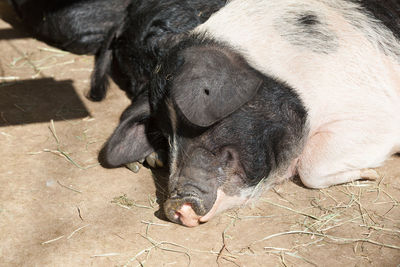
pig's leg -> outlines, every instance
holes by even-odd
[[[370,144],[368,139],[363,136],[352,134],[339,129],[336,131],[329,129],[314,134],[308,141],[300,157],[297,169],[300,177],[304,185],[311,188],[322,188],[344,183],[360,179],[377,179],[379,176],[376,171],[368,168],[379,166],[390,153],[390,147],[386,144],[379,145],[378,143]]]
[[[144,164],[145,161],[152,168],[162,168],[166,165],[167,161],[167,156],[165,151],[160,149],[155,152],[153,152],[149,155],[143,159],[141,159],[138,161],[132,162],[125,165],[128,169],[135,173],[138,173],[141,167],[140,163],[141,164]]]

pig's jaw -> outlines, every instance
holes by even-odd
[[[230,208],[244,204],[248,199],[248,197],[242,196],[229,196],[224,193],[221,189],[217,189],[217,198],[213,206],[210,211],[199,219],[200,222],[206,222],[210,220],[213,216],[221,212]]]

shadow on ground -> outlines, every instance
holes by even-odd
[[[81,118],[89,116],[89,112],[77,94],[73,84],[72,80],[67,80],[57,81],[51,78],[42,78],[44,79],[24,80],[13,82],[0,83],[0,127],[14,125],[43,122],[48,122],[52,119],[57,120],[65,120]]]
[[[153,214],[159,219],[165,221],[169,221],[166,216],[164,210],[164,204],[168,197],[168,189],[169,169],[167,168],[163,168],[159,169],[152,169],[152,174],[156,190],[157,203],[159,204],[159,209]]]

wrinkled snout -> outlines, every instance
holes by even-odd
[[[164,211],[168,219],[172,221],[189,227],[193,227],[199,225],[199,221],[201,217],[208,213],[215,203],[217,191],[217,183],[201,184],[196,184],[196,179],[189,179],[185,177],[179,178],[184,181],[185,185],[178,184],[178,188],[173,191],[169,199],[164,204]]]
[[[185,158],[184,164],[180,165],[175,173],[171,175],[169,182],[169,198],[164,204],[164,211],[168,219],[174,222],[190,227],[198,226],[201,223],[209,221],[212,217],[221,212],[232,207],[244,204],[250,196],[247,185],[244,184],[241,176],[232,171],[241,169],[237,152],[227,147],[218,154],[214,154],[202,148],[198,148],[189,153],[189,157]],[[226,170],[223,167],[229,166]]]
[[[201,199],[196,198],[192,197],[177,199],[170,199],[166,202],[164,207],[166,215],[170,220],[174,222],[179,223],[188,227],[193,227],[197,226],[201,223],[207,222],[216,214],[220,212],[235,206],[242,205],[248,200],[248,197],[238,196],[232,196],[226,195],[221,189],[217,189],[216,198],[211,207],[208,211],[203,205]]]
[[[197,226],[199,223],[199,219],[210,211],[216,199],[220,180],[216,178],[221,175],[218,171],[219,169],[214,155],[203,149],[196,149],[191,153],[191,157],[187,160],[182,168],[170,177],[169,188],[170,197],[164,204],[164,211],[168,219],[174,222],[182,224],[189,227]]]

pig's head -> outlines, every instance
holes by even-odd
[[[172,221],[188,226],[194,226],[207,221],[218,212],[243,203],[251,196],[254,188],[263,178],[274,179],[271,175],[283,168],[287,168],[290,161],[297,156],[296,152],[303,135],[306,113],[297,95],[285,84],[262,74],[254,69],[237,53],[227,47],[211,41],[202,41],[197,44],[190,40],[177,45],[160,65],[152,81],[150,95],[151,118],[169,142],[170,177],[168,191],[170,196],[164,205],[165,215]],[[142,142],[137,139],[131,139],[126,142]],[[143,150],[137,149],[138,154]]]

